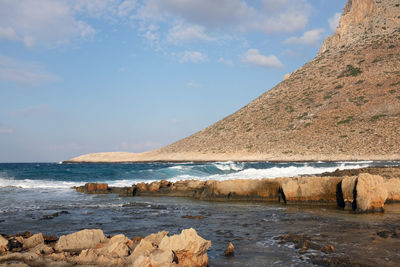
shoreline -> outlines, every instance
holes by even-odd
[[[141,153],[119,152],[106,152],[85,154],[68,160],[62,161],[62,163],[148,163],[152,162],[157,163],[181,163],[192,162],[199,163],[232,161],[237,162],[271,162],[275,163],[284,162],[316,162],[359,161],[400,161],[400,154],[380,155],[359,155],[337,154],[333,156],[330,154],[318,154],[298,155],[276,154],[246,153],[203,154],[201,153],[159,153],[155,150]]]

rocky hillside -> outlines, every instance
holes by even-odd
[[[358,159],[400,159],[400,0],[349,0],[343,12],[339,26],[334,34],[326,39],[316,57],[296,71],[275,87],[265,93],[238,111],[207,128],[191,136],[160,149],[142,154],[132,154],[132,161],[161,160],[335,160]],[[90,157],[81,158],[76,161],[90,161]]]

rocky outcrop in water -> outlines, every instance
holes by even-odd
[[[11,236],[7,238],[0,236],[0,265],[19,264],[18,266],[50,266],[86,266],[90,265],[101,266],[175,266],[197,266],[201,267],[209,265],[207,251],[211,246],[211,242],[200,237],[193,228],[183,230],[181,234],[170,236],[164,231],[150,235],[142,239],[136,238],[132,240],[121,234],[108,238],[104,234],[101,230],[97,229],[89,230],[87,229],[61,237],[55,244],[46,244],[42,234],[35,234],[28,238],[20,236]],[[18,238],[23,247],[20,252],[12,252],[9,245],[10,241]]]
[[[209,181],[186,180],[171,182],[165,180],[148,183],[139,183],[125,188],[110,187],[106,184],[102,184],[102,188],[108,188],[100,193],[116,193],[122,196],[156,196],[189,197],[204,200],[233,201],[267,201],[289,203],[336,203],[339,207],[349,209],[359,213],[383,211],[384,203],[400,201],[400,168],[396,167],[388,168],[365,168],[361,170],[338,171],[326,176],[305,176],[288,178],[262,179],[240,179],[221,181],[207,180]],[[94,193],[88,189],[92,187],[87,183],[85,186],[76,187],[77,192]],[[382,176],[376,174],[382,172]]]

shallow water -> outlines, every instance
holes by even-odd
[[[56,164],[52,163],[28,164],[0,164],[0,234],[13,234],[27,230],[33,233],[40,232],[50,235],[61,235],[87,228],[101,228],[108,235],[123,233],[129,237],[144,236],[157,231],[166,230],[173,234],[178,233],[183,229],[193,227],[204,238],[212,241],[212,246],[208,253],[212,266],[310,266],[312,257],[323,253],[318,251],[312,251],[302,254],[291,244],[280,244],[273,238],[288,233],[305,234],[313,241],[320,245],[333,244],[336,250],[335,255],[345,255],[371,265],[392,266],[400,266],[400,238],[380,238],[376,233],[382,230],[400,230],[400,204],[386,205],[386,212],[382,214],[356,215],[332,206],[283,205],[278,203],[248,202],[212,202],[176,197],[119,197],[113,194],[105,195],[87,195],[76,192],[68,187],[91,181],[105,181],[115,185],[130,185],[135,182],[166,179],[173,180],[194,178],[222,180],[235,177],[250,178],[298,175],[304,172],[320,173],[330,170],[378,165],[395,165],[399,162],[275,163],[228,163],[180,164],[159,163],[151,164]],[[225,258],[222,254],[230,241],[235,245],[235,258]],[[185,215],[203,216],[203,219],[193,219],[181,218]],[[6,187],[10,185],[20,187]]]
[[[287,205],[272,203],[211,202],[175,197],[134,197],[122,198],[115,195],[87,195],[64,189],[39,190],[35,189],[0,188],[0,233],[14,234],[28,230],[34,233],[41,232],[45,234],[58,235],[66,234],[86,228],[101,228],[108,235],[123,233],[129,237],[146,235],[162,230],[166,230],[173,234],[178,233],[183,229],[193,227],[204,238],[212,241],[212,246],[208,253],[212,266],[311,266],[310,256],[322,252],[314,251],[301,255],[291,244],[280,244],[273,238],[288,233],[305,234],[320,245],[333,244],[338,255],[343,254],[356,258],[363,258],[366,262],[383,266],[398,266],[400,262],[400,239],[385,239],[378,236],[375,232],[386,229],[400,229],[400,204],[387,205],[385,214],[357,215],[328,206]],[[223,256],[223,252],[230,240],[236,247],[235,257],[227,259]],[[62,211],[68,212],[51,219],[45,219],[46,215],[50,215]],[[184,219],[183,215],[204,216],[204,219]],[[12,207],[6,207],[4,198],[17,204]]]

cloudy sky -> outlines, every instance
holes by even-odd
[[[140,152],[163,146],[193,133],[234,112],[281,81],[284,75],[293,71],[315,56],[324,38],[333,33],[346,0],[117,0],[0,0],[0,162],[16,162],[61,161],[84,153],[108,151],[121,151]]]

